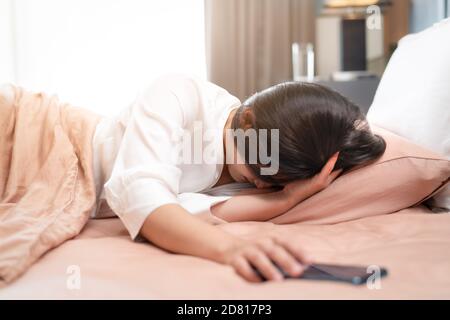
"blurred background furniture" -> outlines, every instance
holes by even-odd
[[[408,33],[417,32],[448,16],[448,0],[264,0],[206,0],[205,5],[207,42],[206,47],[208,78],[226,89],[243,101],[252,94],[278,83],[291,80],[302,81],[316,81],[329,86],[348,96],[366,111],[372,102],[380,78],[399,40]],[[312,48],[313,68],[295,54],[307,56],[306,51]],[[380,20],[380,27],[368,28],[367,18],[377,18],[378,13]],[[314,69],[314,74],[308,76],[307,70]]]
[[[381,64],[376,62],[383,58],[385,54],[384,49],[384,21],[386,8],[392,2],[371,0],[358,1],[328,0],[316,20],[316,38],[318,75],[326,77],[337,71],[363,71],[370,70],[375,73],[382,73],[382,70],[375,70]]]
[[[320,84],[324,85],[338,92],[347,98],[360,107],[361,111],[366,115],[373,101],[380,79],[377,75],[373,75],[371,76],[367,76],[359,77],[352,79],[344,81],[324,80],[317,80],[316,82]]]

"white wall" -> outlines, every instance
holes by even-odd
[[[6,79],[24,87],[58,94],[61,100],[92,109],[102,114],[114,114],[133,100],[138,89],[145,86],[160,74],[168,72],[191,72],[206,79],[206,68],[204,44],[204,13],[202,0],[9,0],[14,2],[15,15],[11,17],[14,40],[1,45],[0,51],[14,52],[11,47],[15,40],[16,46],[14,57],[17,70]],[[8,59],[4,53],[0,58],[3,62],[2,69]],[[8,6],[8,0],[0,0],[2,6]],[[8,24],[1,18],[3,24]]]
[[[414,33],[419,32],[431,26],[435,23],[443,19],[447,15],[445,11],[446,3],[447,0],[411,0],[411,4],[410,23],[410,32]]]
[[[315,43],[316,41],[317,69],[317,74],[322,77],[328,77],[335,71],[341,70],[342,66],[341,30],[342,26],[342,21],[340,17],[336,16],[327,16],[323,15],[318,17],[316,20],[316,36]]]

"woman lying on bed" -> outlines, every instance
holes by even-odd
[[[192,77],[173,75],[160,78],[138,96],[134,103],[117,117],[104,119],[98,124],[94,138],[94,172],[96,181],[98,204],[103,199],[122,220],[132,238],[143,237],[160,247],[173,252],[201,257],[232,266],[240,276],[250,281],[260,281],[257,275],[252,269],[252,265],[269,280],[282,279],[273,262],[294,276],[299,275],[310,261],[289,244],[270,238],[254,241],[240,239],[195,216],[195,211],[207,211],[227,221],[268,220],[287,211],[298,203],[325,188],[342,172],[373,161],[384,153],[385,145],[383,138],[371,134],[363,115],[356,106],[337,93],[315,84],[295,83],[284,83],[255,94],[243,103],[223,89],[211,83]],[[262,192],[236,196],[226,200],[215,197],[199,197],[199,193],[214,187],[234,182],[250,182]],[[247,134],[249,144],[238,143],[241,133]],[[266,128],[267,140],[260,134]],[[195,204],[190,211],[189,203]]]

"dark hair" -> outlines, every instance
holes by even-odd
[[[334,168],[346,171],[356,166],[367,164],[381,156],[387,147],[383,138],[372,133],[364,115],[356,105],[338,93],[319,84],[296,82],[288,82],[279,84],[257,93],[247,99],[237,111],[232,121],[232,129],[279,129],[279,169],[276,175],[260,175],[261,163],[249,164],[248,155],[248,143],[246,143],[244,156],[246,163],[254,174],[264,181],[277,185],[294,180],[309,178],[320,172],[329,158],[339,150],[340,154]],[[271,155],[270,142],[267,147],[267,154]]]

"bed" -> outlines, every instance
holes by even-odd
[[[288,212],[268,222],[244,222],[222,223],[218,227],[244,238],[272,235],[287,239],[302,248],[315,262],[360,265],[374,265],[387,268],[388,276],[381,279],[380,287],[357,286],[344,283],[297,279],[256,284],[246,282],[229,267],[195,257],[169,253],[146,242],[133,242],[119,218],[90,220],[85,224],[94,195],[89,175],[79,174],[79,180],[59,169],[60,179],[47,179],[55,174],[55,166],[47,165],[41,180],[52,183],[25,203],[33,221],[35,212],[44,213],[38,224],[18,225],[14,215],[4,215],[2,237],[9,229],[9,244],[3,239],[0,246],[6,248],[0,257],[0,269],[12,282],[0,289],[0,299],[450,299],[450,184],[450,161],[448,131],[449,74],[444,72],[450,46],[442,46],[450,31],[450,18],[420,33],[404,37],[389,63],[368,114],[369,122],[384,129],[384,138],[388,140],[386,152],[376,163],[341,177],[325,190],[307,199]],[[55,163],[61,162],[61,154],[65,155],[68,169],[75,170],[78,163],[71,161],[78,155],[80,159],[91,159],[90,154],[74,155],[74,150],[91,150],[71,146],[70,141],[88,145],[96,119],[69,108],[61,115],[56,100],[40,95],[25,95],[23,106],[30,97],[40,102],[31,105],[41,106],[35,113],[45,115],[50,112],[42,112],[42,100],[48,104],[48,109],[59,115],[66,131],[57,131],[62,152],[53,153]],[[29,125],[19,127],[28,134],[15,134],[6,117],[4,127],[8,128],[11,142],[18,136],[28,137],[21,145],[41,146],[42,140],[30,140],[44,135],[33,134]],[[436,214],[422,203],[434,195],[434,207],[448,208]],[[11,191],[10,198],[21,197],[23,185]],[[73,197],[59,185],[69,186],[81,196]],[[46,198],[40,195],[48,196],[56,209],[48,214]],[[3,106],[9,110],[18,104],[3,98]],[[31,157],[28,149],[22,154],[25,160],[16,164],[17,169]],[[36,124],[36,116],[27,110],[23,115],[33,119],[27,122]],[[3,169],[10,167],[9,157],[4,157]],[[29,169],[16,171],[34,178]],[[13,208],[14,201],[3,206],[4,211]],[[48,233],[42,220],[54,228]],[[77,169],[90,169],[88,162]],[[423,85],[418,79],[427,79],[427,86]],[[24,212],[23,205],[14,214]],[[54,126],[47,126],[51,136]],[[74,139],[64,140],[64,133]],[[30,233],[30,225],[35,227],[35,233]],[[18,269],[14,262],[22,263]],[[5,148],[11,144],[0,143]],[[21,183],[17,173],[15,179]],[[9,221],[10,228],[4,228]]]
[[[7,287],[0,290],[0,299],[228,299],[450,299],[450,221],[450,212],[438,214],[431,213],[427,207],[420,205],[391,214],[371,217],[329,225],[313,225],[302,223],[278,225],[267,222],[239,222],[220,225],[225,230],[243,237],[256,237],[266,234],[276,234],[281,237],[285,237],[302,248],[318,262],[382,266],[388,269],[389,275],[381,280],[381,289],[369,289],[366,285],[357,286],[349,284],[323,281],[290,279],[280,282],[268,282],[257,284],[247,283],[234,273],[230,267],[199,258],[168,253],[148,243],[133,242],[118,218],[90,220],[78,236],[47,253],[20,278]],[[71,287],[68,282],[72,274],[73,266],[78,267],[80,278],[79,289]]]

